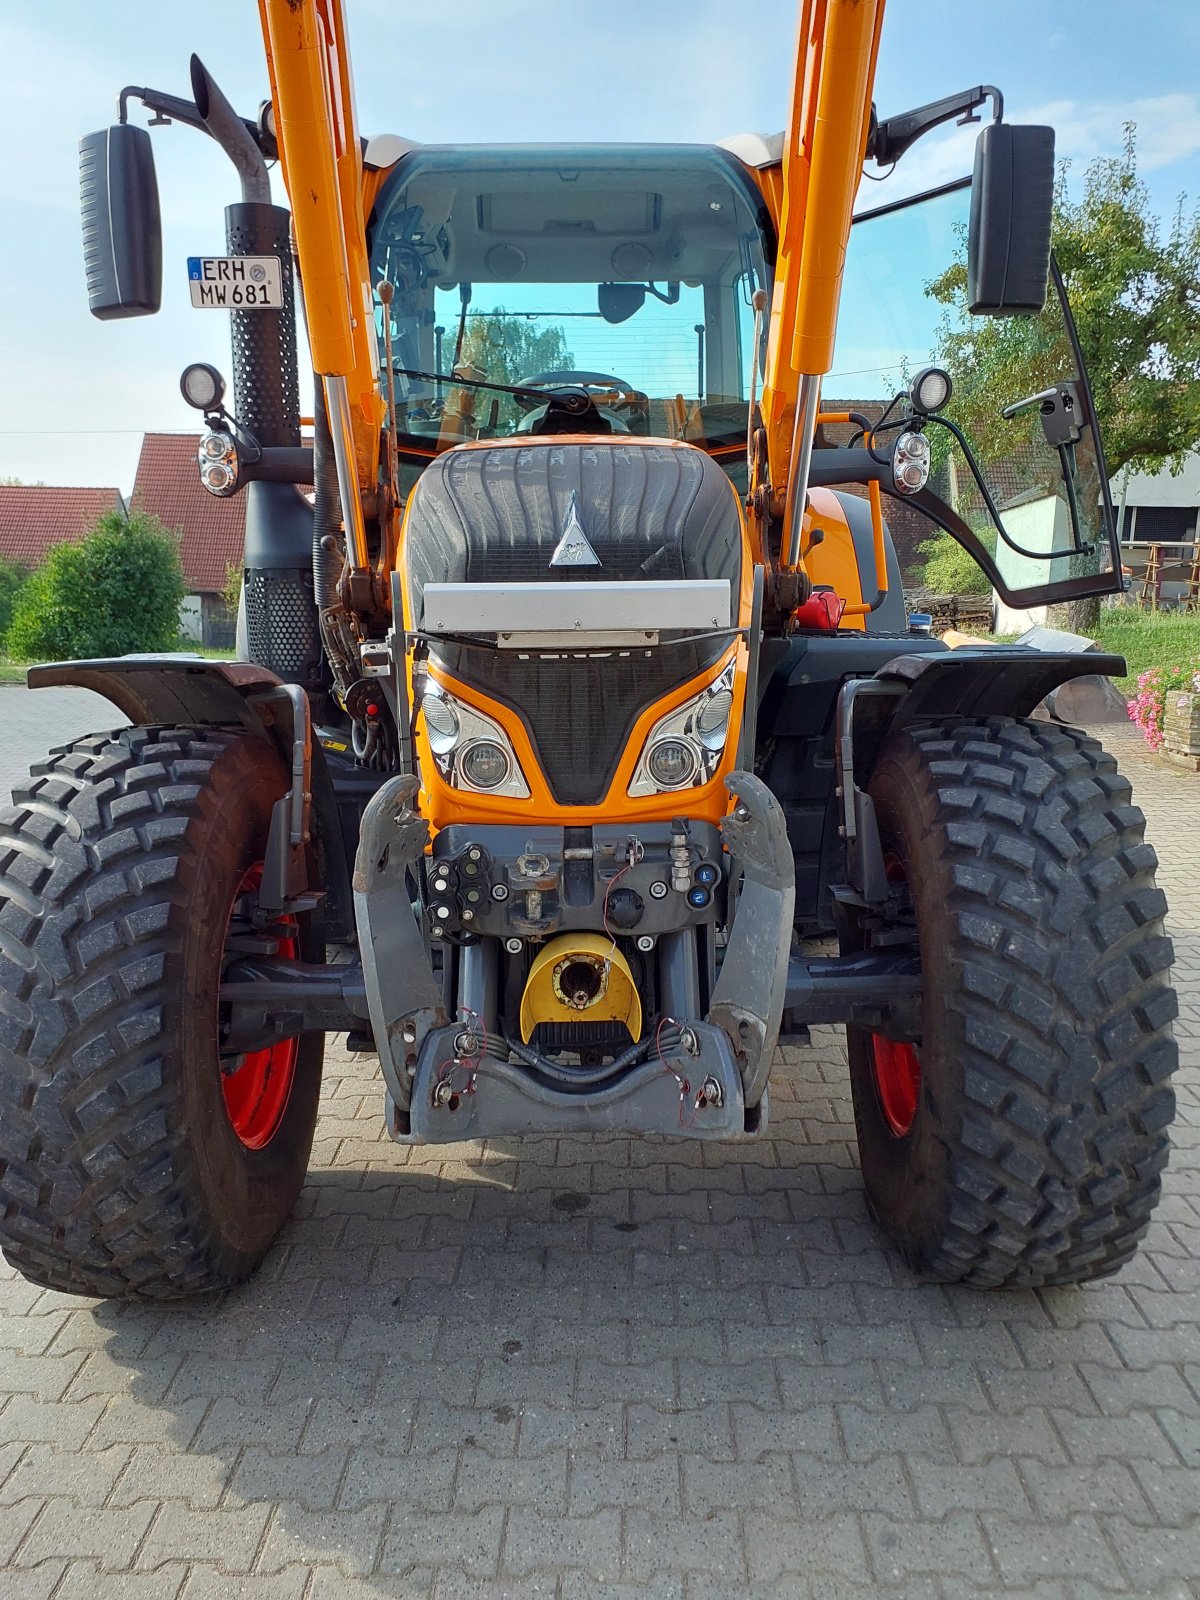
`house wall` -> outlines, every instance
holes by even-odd
[[[179,609],[179,623],[181,640],[197,643],[203,643],[203,597],[197,594],[184,596]]]
[[[186,595],[180,607],[180,639],[212,649],[234,649],[235,622],[222,596],[210,593]]]

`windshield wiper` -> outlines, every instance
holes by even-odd
[[[398,375],[454,387],[458,386],[495,391],[546,404],[553,395],[565,393],[587,394],[581,385],[564,385],[560,388],[537,389],[500,383],[489,380],[470,379],[449,374],[442,374],[393,366],[392,371]]]

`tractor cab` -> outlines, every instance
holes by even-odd
[[[366,227],[373,283],[391,285],[390,305],[375,300],[380,349],[390,348],[398,443],[414,466],[458,442],[556,431],[549,398],[570,390],[592,401],[588,432],[686,441],[718,456],[744,457],[755,290],[769,287],[775,241],[769,211],[743,164],[717,147],[603,146],[418,147],[400,158],[379,185]]]

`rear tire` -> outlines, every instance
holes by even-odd
[[[0,1237],[8,1261],[34,1282],[65,1291],[101,1296],[177,1297],[228,1287],[254,1270],[289,1215],[304,1179],[317,1113],[324,1035],[306,1034],[284,1053],[292,1083],[272,1114],[241,1124],[260,1143],[253,1148],[236,1133],[220,1067],[217,998],[225,940],[234,903],[264,856],[271,806],[288,787],[284,762],[263,740],[210,728],[134,728],[78,740],[39,764],[0,817]],[[311,916],[289,928],[302,958],[322,960],[320,932]]]
[[[1170,1028],[1177,1006],[1166,976],[1173,955],[1162,924],[1166,901],[1154,884],[1156,857],[1144,838],[1144,819],[1111,757],[1086,733],[1044,722],[991,718],[914,727],[890,737],[870,781],[884,852],[907,882],[921,951],[925,996],[914,1111],[904,1128],[904,1060],[861,1029],[848,1029],[852,1088],[864,1184],[872,1211],[916,1272],[935,1279],[985,1285],[1049,1285],[1087,1280],[1114,1271],[1132,1256],[1158,1200],[1175,1102],[1169,1080],[1177,1059]]]

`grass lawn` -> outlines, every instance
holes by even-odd
[[[25,664],[13,662],[6,657],[0,656],[0,684],[25,684],[27,668]]]
[[[1125,656],[1129,669],[1129,677],[1113,680],[1121,690],[1128,693],[1135,692],[1137,675],[1151,667],[1167,667],[1200,659],[1200,615],[1161,611],[1141,611],[1125,607],[1103,607],[1096,636],[1104,650]]]

